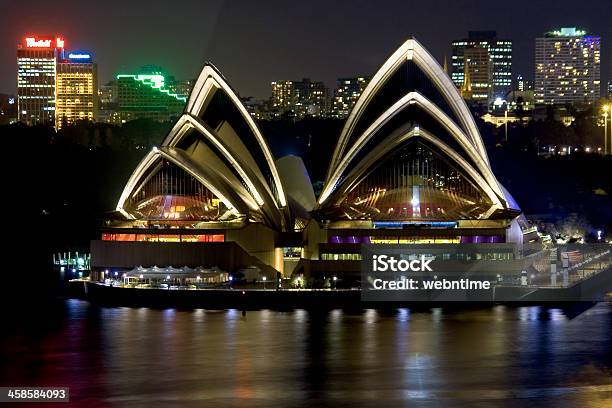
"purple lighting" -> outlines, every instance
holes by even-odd
[[[460,243],[462,244],[475,243],[473,244],[488,243],[505,243],[504,237],[499,235],[489,236],[485,236],[478,235],[474,236],[460,236]]]
[[[363,237],[359,236],[330,236],[328,239],[328,243],[337,244],[370,244],[370,237],[364,236]]]

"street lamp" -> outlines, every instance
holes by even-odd
[[[507,144],[508,140],[508,106],[506,102],[504,114],[505,120],[505,141]]]
[[[609,114],[610,118],[610,128],[611,126],[610,133],[610,152],[612,155],[612,105],[605,105],[609,108],[607,110]]]
[[[334,288],[335,289],[337,289],[337,276],[333,276]]]
[[[608,146],[607,123],[607,119],[608,111],[610,111],[611,115],[612,115],[612,109],[611,111],[609,105],[605,105],[603,106],[604,118],[604,155],[608,154]],[[611,122],[612,120],[612,116],[611,117]]]
[[[262,281],[263,279],[263,287],[264,291],[266,290],[266,286],[265,286],[267,278],[266,276],[263,276]]]

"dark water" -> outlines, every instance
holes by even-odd
[[[154,407],[192,406],[299,407],[351,406],[483,407],[500,406],[612,407],[612,303],[601,303],[575,316],[573,311],[535,307],[514,308],[499,306],[475,310],[453,311],[442,308],[419,312],[403,309],[384,312],[369,310],[358,312],[337,311],[315,313],[302,310],[283,312],[268,310],[249,312],[243,317],[240,311],[186,311],[95,307],[84,301],[68,300],[29,312],[4,311],[14,317],[5,321],[0,343],[0,385],[47,385],[70,386],[71,405],[93,407],[101,406]]]

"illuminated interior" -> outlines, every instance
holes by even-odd
[[[490,202],[468,177],[447,159],[423,142],[412,140],[384,160],[377,163],[353,187],[335,210],[337,218],[351,220],[365,219],[379,221],[476,219],[491,206]]]
[[[231,213],[221,200],[195,178],[182,169],[163,158],[157,166],[152,168],[149,175],[143,179],[143,181],[126,202],[125,210],[139,220],[190,221],[208,221],[227,220]]]
[[[224,242],[225,240],[223,234],[165,234],[145,233],[141,234],[119,233],[102,233],[102,240],[106,241],[143,242]]]

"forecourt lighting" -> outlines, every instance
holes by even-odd
[[[433,271],[429,265],[434,259],[426,259],[424,255],[421,255],[420,259],[411,260],[399,259],[399,260],[392,256],[384,255],[373,255],[373,271],[377,272],[394,271],[392,272],[421,271]]]

